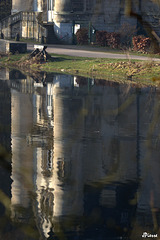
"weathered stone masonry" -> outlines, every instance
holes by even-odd
[[[33,38],[40,41],[43,36],[51,42],[54,43],[55,37],[61,41],[68,43],[72,43],[73,34],[77,26],[80,27],[92,25],[97,30],[105,30],[111,32],[117,32],[124,23],[128,23],[135,26],[138,26],[137,17],[127,17],[125,13],[126,1],[124,0],[12,0],[12,15],[4,20],[0,24],[0,30],[4,32],[5,37],[14,38],[17,33],[20,33],[20,36],[24,38]],[[159,21],[154,16],[159,17],[159,7],[156,3],[156,1],[148,0],[132,0],[132,9],[136,14],[140,14],[144,20],[150,23],[150,24],[158,35],[160,34]]]

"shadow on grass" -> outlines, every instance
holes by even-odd
[[[53,62],[58,62],[69,61],[73,60],[74,61],[81,61],[81,59],[76,57],[73,59],[73,57],[69,58],[67,57],[69,56],[63,57],[59,56],[61,57],[56,56],[52,56],[50,60],[48,61]],[[84,60],[83,58],[82,61]]]

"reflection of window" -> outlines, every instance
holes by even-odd
[[[64,177],[64,161],[59,161],[58,164],[58,176],[60,180],[61,178],[61,181]]]
[[[58,161],[58,170],[57,175],[58,173],[58,178],[61,182],[62,181],[66,180],[65,184],[67,181],[67,179],[69,179],[71,175],[71,166],[70,162],[68,162],[61,160],[62,161]]]
[[[47,95],[47,106],[52,106],[53,108],[53,95]]]
[[[54,0],[48,0],[48,10],[50,11],[54,10]]]
[[[48,189],[42,189],[41,194],[40,205],[42,216],[44,220],[47,219],[47,220],[52,218],[53,214],[54,197],[54,195],[51,189],[47,188]]]
[[[53,157],[53,151],[52,150],[48,150],[47,155],[47,167],[46,165],[47,170],[51,171],[53,167],[52,161]]]
[[[53,163],[53,150],[51,149],[46,151],[42,150],[42,170],[43,168],[42,172],[43,176],[48,177],[50,177],[52,175]]]

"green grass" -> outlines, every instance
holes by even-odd
[[[18,61],[22,59],[22,57],[26,57],[29,55],[27,54],[13,54],[15,55],[9,54],[11,55],[7,55],[5,56],[4,54],[4,56],[0,58],[0,63],[2,64],[8,62],[10,63],[8,64],[11,64]]]
[[[108,79],[108,77],[115,78],[121,80],[127,80],[130,78],[135,81],[139,81],[152,84],[159,81],[160,63],[156,63],[144,61],[133,60],[129,61],[130,60],[108,59],[98,59],[88,58],[74,57],[53,55],[54,61],[40,66],[40,69],[49,72],[56,71],[60,72],[64,72],[72,74],[80,75],[88,77],[88,76],[98,78]]]
[[[63,55],[58,55],[52,54],[52,60],[42,64],[30,64],[25,62],[29,54],[19,54],[17,55],[11,55],[7,57],[1,57],[0,62],[1,66],[6,66],[14,68],[23,69],[23,71],[41,71],[63,73],[95,78],[100,79],[123,81],[125,82],[131,80],[137,83],[141,83],[149,85],[159,85],[160,81],[159,72],[160,74],[160,63],[156,63],[151,61],[126,60],[112,59],[107,59],[79,57],[74,57]]]

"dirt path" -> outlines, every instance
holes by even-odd
[[[105,49],[103,48],[96,48],[83,46],[65,45],[48,45],[47,52],[49,53],[53,53],[62,55],[66,55],[78,57],[82,57],[99,58],[103,58],[122,59],[128,59],[143,60],[147,60],[160,61],[160,59],[156,58],[152,58],[149,56],[140,56],[125,54],[121,54],[105,52]],[[27,50],[32,50],[34,49],[34,45],[28,44],[27,48],[29,49]]]

